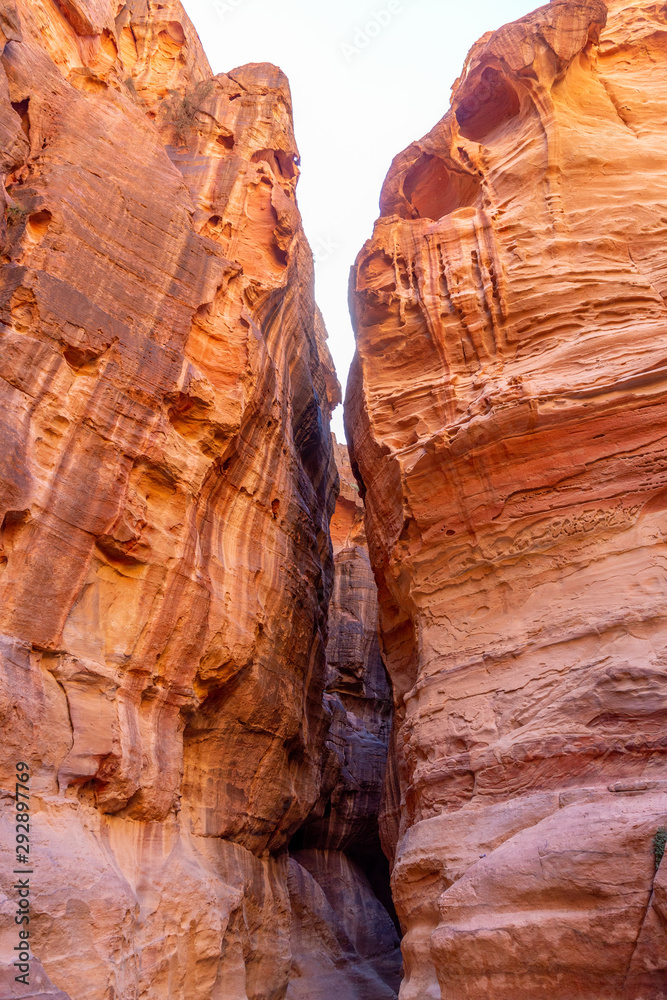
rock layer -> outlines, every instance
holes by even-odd
[[[667,996],[667,921],[664,861],[657,870],[651,843],[667,817],[667,624],[665,616],[667,370],[665,366],[667,202],[667,10],[651,0],[558,0],[480,40],[453,89],[451,109],[433,131],[396,157],[382,191],[381,216],[352,273],[351,296],[358,351],[348,388],[346,419],[354,467],[365,495],[370,553],[379,588],[383,653],[393,682],[397,729],[386,799],[385,839],[394,851],[393,890],[403,928],[406,971],[400,1000],[518,998],[658,1000]]]
[[[327,421],[340,395],[313,294],[313,264],[294,197],[299,168],[287,81],[278,69],[261,63],[213,77],[195,33],[177,0],[20,0],[1,11],[0,132],[5,199],[0,297],[0,510],[1,785],[11,807],[16,760],[31,766],[32,993],[78,1000],[270,1000],[301,995],[304,923],[320,906],[321,959],[345,985],[340,997],[396,996],[370,964],[383,965],[368,928],[387,917],[355,860],[304,844],[301,865],[286,850],[295,833],[325,811],[332,788],[348,793],[331,740],[325,645],[334,566],[329,531],[337,478]],[[27,995],[14,978],[13,888],[14,809],[2,809],[3,996]],[[376,738],[365,766],[377,783],[358,797],[367,812],[382,781]],[[348,810],[337,848],[365,821]],[[359,917],[341,928],[341,915],[359,904]],[[342,742],[353,728],[346,720],[338,726]],[[386,692],[380,729],[390,713]],[[354,756],[365,737],[355,732]]]

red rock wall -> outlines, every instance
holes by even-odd
[[[650,1],[556,0],[527,17],[480,39],[453,90],[451,109],[433,131],[396,157],[382,192],[380,219],[357,261],[352,286],[358,353],[348,388],[346,416],[353,461],[365,493],[371,559],[379,585],[383,650],[395,691],[397,729],[385,833],[395,850],[393,894],[404,929],[405,976],[400,1000],[470,1000],[664,998],[667,994],[667,874],[664,861],[656,871],[652,838],[667,822],[667,623],[665,618],[667,370],[665,366],[667,310],[667,7]]]
[[[278,1000],[301,975],[295,942],[306,903],[293,893],[295,881],[312,877],[287,854],[287,843],[323,800],[330,711],[325,703],[327,610],[334,573],[328,522],[334,507],[336,474],[327,420],[339,392],[313,296],[313,268],[295,200],[298,164],[287,81],[276,67],[255,64],[213,78],[193,28],[176,0],[23,0],[1,7],[0,125],[5,201],[0,299],[0,525],[0,695],[2,788],[13,789],[15,761],[26,760],[32,769],[33,995],[90,1000]],[[11,923],[16,905],[10,877],[14,840],[13,810],[2,812],[2,913]],[[13,978],[13,935],[2,937],[3,996],[26,995]],[[322,955],[338,970],[354,955],[329,934]]]

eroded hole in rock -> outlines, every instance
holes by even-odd
[[[110,535],[103,535],[98,538],[96,542],[96,546],[105,556],[112,563],[118,563],[124,566],[133,567],[141,565],[141,561],[130,551],[132,540],[128,541],[119,540]]]
[[[67,345],[63,351],[63,356],[69,367],[78,374],[93,375],[96,371],[95,363],[100,356],[101,352],[91,347],[72,345]]]
[[[483,142],[497,128],[517,115],[520,109],[520,101],[516,91],[500,72],[491,67],[485,67],[479,81],[470,94],[464,97],[459,103],[455,111],[461,135],[475,142]]]
[[[29,138],[30,131],[29,112],[29,98],[26,99],[19,102],[12,102],[11,105],[13,110],[18,114],[21,119],[21,126],[23,131],[27,138]]]
[[[251,159],[252,162],[265,162],[269,164],[276,175],[292,179],[296,172],[295,160],[293,156],[282,151],[271,149],[263,149],[254,153]]]
[[[5,556],[11,552],[15,546],[19,536],[30,522],[31,513],[29,509],[22,510],[11,510],[7,511],[3,519],[0,529],[0,543],[2,551]]]
[[[412,210],[412,217],[437,220],[461,208],[473,206],[481,188],[476,176],[451,169],[443,160],[436,156],[424,153],[411,168],[406,175],[403,184],[403,193]]]
[[[47,232],[52,220],[52,213],[45,209],[32,214],[27,218],[26,229],[27,235],[32,239],[36,241],[41,239]]]
[[[167,21],[167,30],[170,37],[175,41],[177,45],[181,46],[185,44],[186,38],[183,27],[180,22],[173,20]]]

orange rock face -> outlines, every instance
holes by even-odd
[[[649,0],[555,2],[483,39],[473,49],[453,93],[451,110],[431,132],[396,158],[383,189],[380,220],[358,259],[351,287],[358,351],[345,405],[353,462],[365,495],[371,559],[379,584],[383,649],[395,693],[397,727],[384,832],[394,848],[393,893],[403,926],[406,973],[400,1000],[532,1000],[539,995],[566,1000],[656,1000],[667,996],[666,862],[656,868],[652,839],[667,820],[667,623],[665,619],[667,369],[665,363],[667,308],[667,9]]]
[[[214,78],[181,4],[151,0],[21,0],[3,6],[0,123],[5,200],[0,298],[0,525],[2,788],[12,793],[16,760],[31,768],[32,990],[77,1000],[279,1000],[294,972],[294,910],[289,873],[288,842],[323,798],[325,747],[331,714],[325,702],[327,610],[334,572],[328,524],[334,505],[336,473],[327,421],[339,392],[313,295],[313,268],[295,200],[298,164],[287,81],[276,67],[256,64]],[[1,913],[13,925],[14,819],[3,811]],[[14,937],[2,936],[3,996],[27,995],[13,980]],[[347,952],[331,943],[332,964]]]

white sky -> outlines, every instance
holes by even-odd
[[[349,269],[377,219],[380,189],[393,157],[431,129],[448,109],[450,90],[473,43],[483,34],[536,9],[540,0],[233,0],[181,0],[198,31],[214,73],[225,72],[247,62],[271,62],[280,66],[289,78],[293,100],[296,137],[302,159],[298,198],[306,233],[316,258],[316,296],[329,331],[329,343],[343,389],[354,350],[354,340],[346,303]],[[338,439],[343,441],[342,410],[339,406],[333,422]]]

